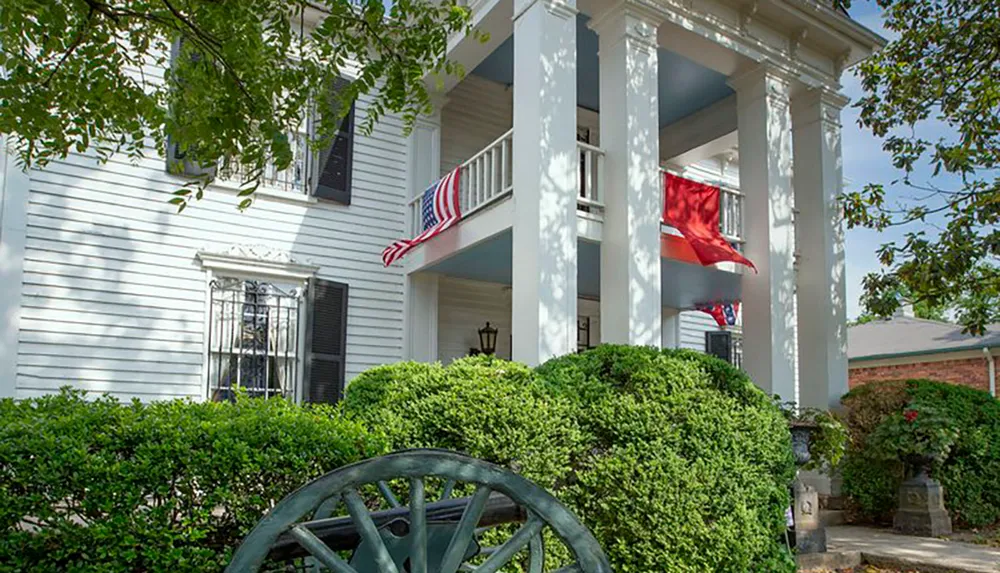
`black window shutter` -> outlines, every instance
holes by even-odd
[[[318,164],[319,171],[314,196],[318,198],[334,201],[347,205],[351,204],[351,195],[354,129],[355,123],[355,105],[353,101],[347,114],[342,120],[337,133],[331,144],[320,153]],[[339,79],[334,86],[334,92],[338,91],[348,84],[347,80]]]
[[[347,304],[348,298],[348,284],[319,279],[312,279],[310,287],[310,317],[307,336],[308,352],[306,366],[306,381],[304,400],[308,402],[335,403],[342,397],[345,385]]]
[[[207,176],[212,179],[216,176],[217,164],[201,165],[188,158],[186,150],[177,142],[167,136],[166,165],[168,172],[174,174],[195,177]],[[179,38],[172,43],[170,64],[172,68],[180,56],[184,38]],[[200,54],[195,53],[191,55],[192,61],[198,62]]]
[[[710,331],[705,333],[706,343],[706,353],[717,357],[729,363],[733,363],[732,348],[732,333],[728,331]]]

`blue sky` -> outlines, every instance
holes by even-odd
[[[860,82],[852,70],[848,70],[842,79],[844,93],[852,99],[852,105],[843,111],[843,139],[844,173],[848,190],[858,190],[868,183],[883,183],[887,190],[887,200],[894,203],[902,203],[913,197],[915,192],[900,185],[891,184],[900,177],[901,172],[893,167],[889,155],[882,150],[882,141],[858,125],[858,110],[852,106],[860,97],[862,93]],[[861,293],[861,282],[865,275],[880,268],[876,252],[881,244],[903,239],[905,233],[920,229],[918,223],[900,228],[894,228],[881,233],[865,229],[854,229],[847,232],[846,256],[848,317],[856,318],[860,313],[859,297]],[[861,23],[891,39],[891,35],[881,26],[882,20],[879,8],[871,1],[854,0],[851,15]],[[955,187],[955,178],[946,176],[934,178],[930,168],[927,164],[918,166],[914,173],[913,181],[920,184],[930,182],[943,187]],[[940,123],[932,121],[918,127],[917,133],[924,138],[934,140],[949,133],[948,128]],[[929,234],[935,232],[935,221],[921,225]]]

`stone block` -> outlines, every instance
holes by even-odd
[[[899,533],[918,536],[933,537],[950,534],[952,530],[951,519],[944,505],[944,494],[943,489],[939,482],[929,477],[924,472],[914,477],[908,479],[901,484],[899,498],[899,508],[894,517],[894,529]]]

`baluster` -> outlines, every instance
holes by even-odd
[[[729,236],[729,193],[722,189],[722,216],[719,220],[719,224],[722,225],[721,231],[723,235]]]
[[[467,212],[471,207],[472,202],[471,189],[471,183],[469,177],[470,173],[468,167],[463,167],[460,176],[460,182],[462,193],[464,199],[463,212]]]
[[[508,185],[507,177],[508,169],[507,171],[508,154],[508,141],[506,138],[501,141],[501,191],[505,191]]]
[[[477,165],[475,159],[469,163],[470,175],[469,179],[470,183],[470,195],[471,199],[470,206],[470,210],[474,209],[478,206],[479,198],[479,191],[477,181]]]
[[[479,166],[478,169],[478,180],[480,187],[481,199],[480,204],[485,203],[488,199],[486,184],[487,166],[486,159],[486,155],[484,152],[477,161]]]
[[[596,180],[595,189],[595,200],[603,205],[603,175],[605,159],[605,155],[601,152],[597,157],[597,168],[595,182]]]
[[[591,201],[595,200],[594,193],[594,154],[592,150],[586,149],[584,151],[584,182],[583,196],[587,199]]]
[[[490,183],[491,197],[498,195],[497,184],[497,157],[499,150],[497,147],[493,147],[490,151],[490,160],[491,168]]]

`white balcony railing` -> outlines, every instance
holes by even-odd
[[[577,146],[580,154],[580,169],[578,201],[578,208],[583,211],[592,213],[603,211],[604,205],[604,186],[603,182],[605,153],[602,149],[586,143],[578,142]]]
[[[512,141],[512,128],[459,166],[459,193],[460,207],[463,218],[467,217],[510,193],[513,188],[512,180],[513,172]],[[423,191],[409,202],[411,236],[419,233],[422,228],[422,211]]]
[[[738,190],[725,187],[720,187],[720,229],[722,234],[726,239],[740,247],[744,243],[742,214],[743,208],[743,193]]]
[[[513,188],[513,156],[512,152],[513,130],[512,128],[462,164],[460,168],[460,204],[464,218],[511,192]]]

